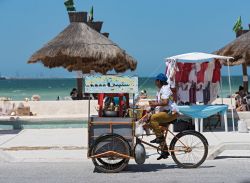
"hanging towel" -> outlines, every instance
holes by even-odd
[[[200,83],[196,85],[196,102],[204,102],[203,99],[203,91],[205,88],[204,89],[204,84],[202,83]]]
[[[203,98],[204,104],[208,104],[210,100],[210,82],[207,82],[205,85],[205,89],[203,91]]]
[[[180,62],[177,62],[176,65],[175,80],[177,83],[180,82],[181,82],[181,80],[183,69],[184,64]]]
[[[184,103],[189,102],[189,92],[191,85],[191,83],[179,83],[178,91],[177,94],[178,98],[178,102],[182,102]]]
[[[219,81],[215,83],[211,83],[210,90],[210,103],[212,103],[218,96],[220,89],[220,82]]]
[[[174,60],[168,60],[170,61],[166,62],[166,71],[165,73],[168,79],[167,82],[171,85],[171,89],[172,88],[176,87],[174,86],[175,84],[175,76],[174,78],[175,74],[176,70],[177,70],[176,65],[176,61]]]
[[[205,82],[211,82],[212,80],[214,68],[214,61],[212,61],[208,63],[208,66],[205,72],[204,81]]]
[[[208,66],[208,62],[204,62],[200,64],[200,69],[197,73],[197,83],[204,83],[204,80],[205,72]]]
[[[192,82],[196,83],[197,81],[197,77],[196,64],[192,64],[192,69],[189,74],[189,82],[191,82],[192,84]]]
[[[192,67],[193,63],[184,63],[183,67],[183,71],[181,77],[181,82],[186,83],[189,81],[189,75],[192,69]]]
[[[189,102],[193,104],[197,103],[196,102],[196,83],[193,82],[191,85],[189,92]]]
[[[215,83],[220,81],[221,77],[221,66],[222,68],[220,61],[219,60],[215,60],[215,63],[213,64],[215,64],[213,72],[212,82]]]

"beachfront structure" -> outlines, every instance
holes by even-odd
[[[202,100],[203,101],[198,101],[203,105],[190,105],[178,106],[178,110],[183,114],[191,117],[195,119],[195,128],[198,132],[199,128],[199,118],[200,120],[200,131],[203,132],[203,119],[213,115],[219,112],[224,113],[225,132],[226,131],[228,131],[227,117],[226,114],[227,116],[226,110],[227,112],[228,107],[227,105],[223,105],[223,101],[222,100],[222,105],[212,105],[207,102],[204,101],[204,96]],[[166,66],[167,64],[166,74],[169,78],[168,82],[173,84],[173,85],[177,84],[177,77],[175,77],[179,71],[175,72],[174,73],[175,68],[177,70],[178,66],[177,62],[181,61],[186,62],[191,66],[191,64],[195,64],[204,61],[210,61],[210,62],[215,59],[221,60],[223,61],[224,60],[229,63],[229,61],[234,58],[232,57],[224,56],[205,53],[198,52],[194,52],[192,53],[188,53],[174,56],[166,58]],[[188,78],[186,79],[190,80],[191,79],[194,84],[194,88],[195,92],[190,92],[192,93],[196,93],[197,89],[195,85],[197,84],[198,78],[197,80],[197,75],[194,75],[195,79],[190,77],[191,73],[190,73]],[[231,85],[230,70],[228,65],[228,77],[229,81],[230,95],[232,94]],[[233,107],[231,109],[233,127],[233,131],[235,131],[235,129]],[[212,80],[212,77],[211,77],[207,84],[209,86]],[[217,96],[219,91],[218,90],[215,92],[215,96]],[[189,72],[185,68],[184,73],[185,73]],[[231,107],[233,104],[232,98],[231,97]],[[189,102],[193,103],[197,103],[194,101],[189,101]],[[216,99],[212,99],[213,100],[208,102],[210,103],[212,102]],[[216,68],[212,67],[211,67],[212,71]],[[219,81],[215,81],[219,84],[221,82]],[[202,90],[202,94],[206,90]],[[209,90],[209,94],[211,92],[210,88]],[[179,74],[183,75],[185,74],[181,73]],[[188,97],[190,99],[194,97]],[[218,71],[220,72],[220,67]],[[213,75],[213,71],[211,74]],[[196,71],[196,69],[193,70]],[[190,63],[193,62],[195,63]],[[220,61],[219,64],[220,66]],[[177,86],[172,86],[175,87]]]
[[[248,81],[247,66],[250,66],[250,31],[248,30],[239,30],[236,34],[236,39],[222,48],[215,52],[217,54],[226,56],[230,56],[234,57],[234,60],[230,60],[229,65],[231,66],[238,65],[242,64],[243,78],[244,91],[248,91]],[[229,63],[225,62],[225,66],[226,65]],[[250,25],[249,23],[249,27],[250,29]]]
[[[62,32],[36,52],[32,55],[28,61],[28,63],[36,63],[41,62],[44,66],[49,68],[62,67],[70,71],[80,71],[84,74],[92,73],[90,72],[94,71],[100,73],[105,74],[109,71],[113,70],[118,73],[124,72],[129,69],[133,71],[136,69],[137,63],[135,59],[126,53],[126,51],[122,49],[116,44],[107,38],[107,33],[102,34],[93,29],[93,22],[87,22],[87,13],[81,12],[69,12],[70,24]]]

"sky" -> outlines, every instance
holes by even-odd
[[[125,50],[138,61],[138,66],[135,72],[129,73],[125,73],[135,75],[152,77],[165,70],[164,58],[178,54],[193,52],[206,52],[210,53],[222,47],[226,44],[235,39],[235,34],[232,30],[233,25],[239,16],[242,16],[243,28],[247,29],[250,22],[250,0],[152,0],[75,0],[75,4],[77,11],[89,11],[92,5],[94,6],[94,19],[97,21],[104,21],[102,32],[110,32],[109,38]],[[27,61],[31,55],[59,33],[69,24],[67,13],[62,0],[0,0],[0,63],[1,61],[0,71],[1,75],[12,77],[76,77],[76,72],[71,73],[61,68],[57,69],[50,69],[46,68],[41,64],[27,64]],[[231,68],[232,75],[242,75],[241,66]],[[222,74],[227,76],[227,69],[223,67]]]

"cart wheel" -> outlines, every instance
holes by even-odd
[[[182,168],[195,168],[201,165],[206,159],[208,152],[208,145],[207,141],[204,136],[200,135],[198,132],[192,131],[185,131],[178,134],[177,134],[175,138],[171,141],[170,146],[170,150],[172,150],[171,154],[173,159],[178,166]]]
[[[119,135],[115,134],[109,134],[111,135],[106,135],[98,139],[96,143],[93,147],[91,151],[91,154],[92,160],[97,170],[101,172],[108,173],[114,173],[122,171],[128,164],[130,155],[130,147],[128,143],[124,138]]]

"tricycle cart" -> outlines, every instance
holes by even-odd
[[[206,159],[208,151],[208,143],[205,137],[198,132],[192,131],[186,131],[175,134],[167,129],[171,123],[165,123],[160,126],[164,134],[165,141],[158,145],[153,145],[143,140],[144,135],[139,136],[135,136],[135,123],[138,117],[133,111],[133,116],[128,116],[127,112],[128,102],[128,95],[132,93],[133,95],[133,106],[129,105],[134,109],[134,93],[137,93],[138,89],[138,78],[134,77],[120,76],[90,76],[85,78],[85,93],[99,93],[99,106],[99,116],[89,116],[88,125],[88,158],[91,158],[97,170],[101,172],[110,173],[121,172],[128,164],[130,159],[135,159],[137,164],[142,164],[145,162],[146,152],[143,144],[145,144],[156,149],[160,155],[163,151],[171,154],[172,158],[179,167],[186,168],[195,168],[201,165]],[[122,105],[123,96],[126,96],[126,100],[123,106],[120,106],[116,117],[110,117],[104,114],[100,109],[105,110],[104,104],[102,105],[100,98],[104,99],[104,93],[112,93],[111,97],[118,96],[119,98],[119,105]],[[167,134],[171,134],[173,137],[169,144],[167,142]]]

